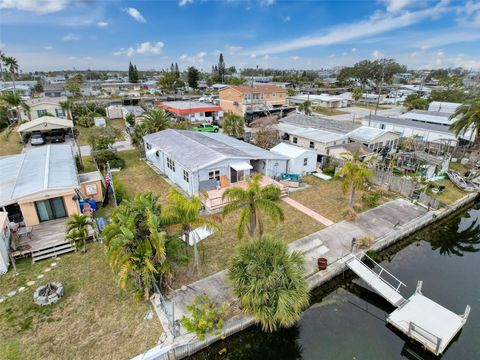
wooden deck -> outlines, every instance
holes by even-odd
[[[57,220],[49,221],[32,227],[32,232],[30,237],[26,236],[22,236],[18,242],[17,251],[12,253],[12,257],[21,257],[30,256],[34,252],[59,245],[65,244],[65,227],[67,219],[59,219]]]

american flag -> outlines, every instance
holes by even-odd
[[[105,182],[107,190],[111,184],[111,178],[110,169],[108,165],[105,177]]]

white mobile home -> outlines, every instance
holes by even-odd
[[[144,136],[144,143],[147,160],[149,161],[186,193],[191,196],[204,191],[212,190],[242,181],[244,177],[256,172],[271,178],[277,177],[282,173],[286,172],[288,158],[250,144],[219,133],[204,133],[171,129],[168,129],[160,132]]]
[[[285,143],[280,143],[271,149],[270,151],[284,156],[289,158],[287,165],[287,173],[297,174],[302,175],[306,175],[316,171],[317,161],[317,155],[316,151],[292,145]]]

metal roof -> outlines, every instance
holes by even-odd
[[[399,135],[394,133],[394,132],[383,130],[376,128],[366,126],[362,126],[346,134],[347,137],[353,140],[369,143],[373,141],[383,135],[389,133],[394,134],[398,136]]]
[[[299,126],[287,123],[280,123],[276,126],[283,132],[300,137],[319,142],[324,143],[328,143],[344,139],[347,137],[343,134],[341,134],[323,130],[307,127]]]
[[[0,201],[0,206],[14,203],[19,199],[23,198],[41,191],[67,189],[78,187],[79,183],[77,171],[72,151],[70,145],[63,144],[61,145],[51,145],[30,149],[22,154],[0,158]]]
[[[30,132],[38,130],[40,131],[46,129],[50,130],[52,129],[73,128],[73,121],[56,117],[50,116],[44,116],[24,123],[18,127],[17,132],[21,133],[26,132]]]
[[[177,109],[188,110],[188,109],[205,108],[211,108],[212,106],[211,104],[207,104],[199,101],[168,101],[160,103],[162,104],[169,107]]]
[[[316,151],[307,149],[297,146],[285,143],[280,143],[273,148],[269,150],[271,151],[280,154],[292,159],[298,158],[298,157],[303,155],[308,152],[314,152]]]
[[[185,167],[191,170],[200,169],[224,160],[233,159],[249,159],[253,160],[260,159],[287,160],[284,156],[277,154],[223,134],[217,133],[206,133],[191,131],[171,129],[167,129],[156,133],[144,136],[144,140],[158,149],[162,150]]]
[[[362,125],[354,124],[349,122],[330,119],[324,118],[317,116],[312,116],[300,114],[293,114],[279,120],[284,123],[289,123],[298,126],[308,127],[316,129],[345,134],[361,126]]]
[[[448,126],[437,124],[422,122],[409,119],[405,118],[398,118],[381,116],[375,115],[371,115],[370,119],[373,121],[392,124],[406,127],[433,131],[448,134],[453,134],[453,131],[450,130]],[[367,122],[369,117],[368,116],[365,119]]]

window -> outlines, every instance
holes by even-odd
[[[156,157],[159,157],[159,151],[157,150],[155,154],[156,154]]]
[[[298,143],[298,138],[297,137],[293,137],[293,143],[296,144]]]
[[[276,95],[276,93],[274,91],[272,94],[272,97],[275,97]]]
[[[38,117],[44,116],[44,115],[48,112],[44,109],[40,110],[37,110],[37,113]]]
[[[175,172],[175,163],[172,159],[168,158],[167,159],[167,166],[171,171]]]
[[[304,166],[307,166],[308,164],[308,158],[304,158]]]
[[[146,147],[149,151],[151,148],[151,144],[150,143],[146,143]]]
[[[210,180],[213,180],[214,179],[218,181],[220,180],[220,171],[218,170],[213,170],[215,171],[210,171],[208,174]]]
[[[380,129],[384,130],[385,128],[385,124],[380,124]]]
[[[315,142],[310,141],[309,146],[312,150],[313,149],[315,148],[314,143]]]
[[[65,113],[63,109],[55,109],[56,116],[59,117],[64,117],[65,115]]]
[[[189,183],[189,173],[185,170],[183,170],[183,178],[185,182]]]

